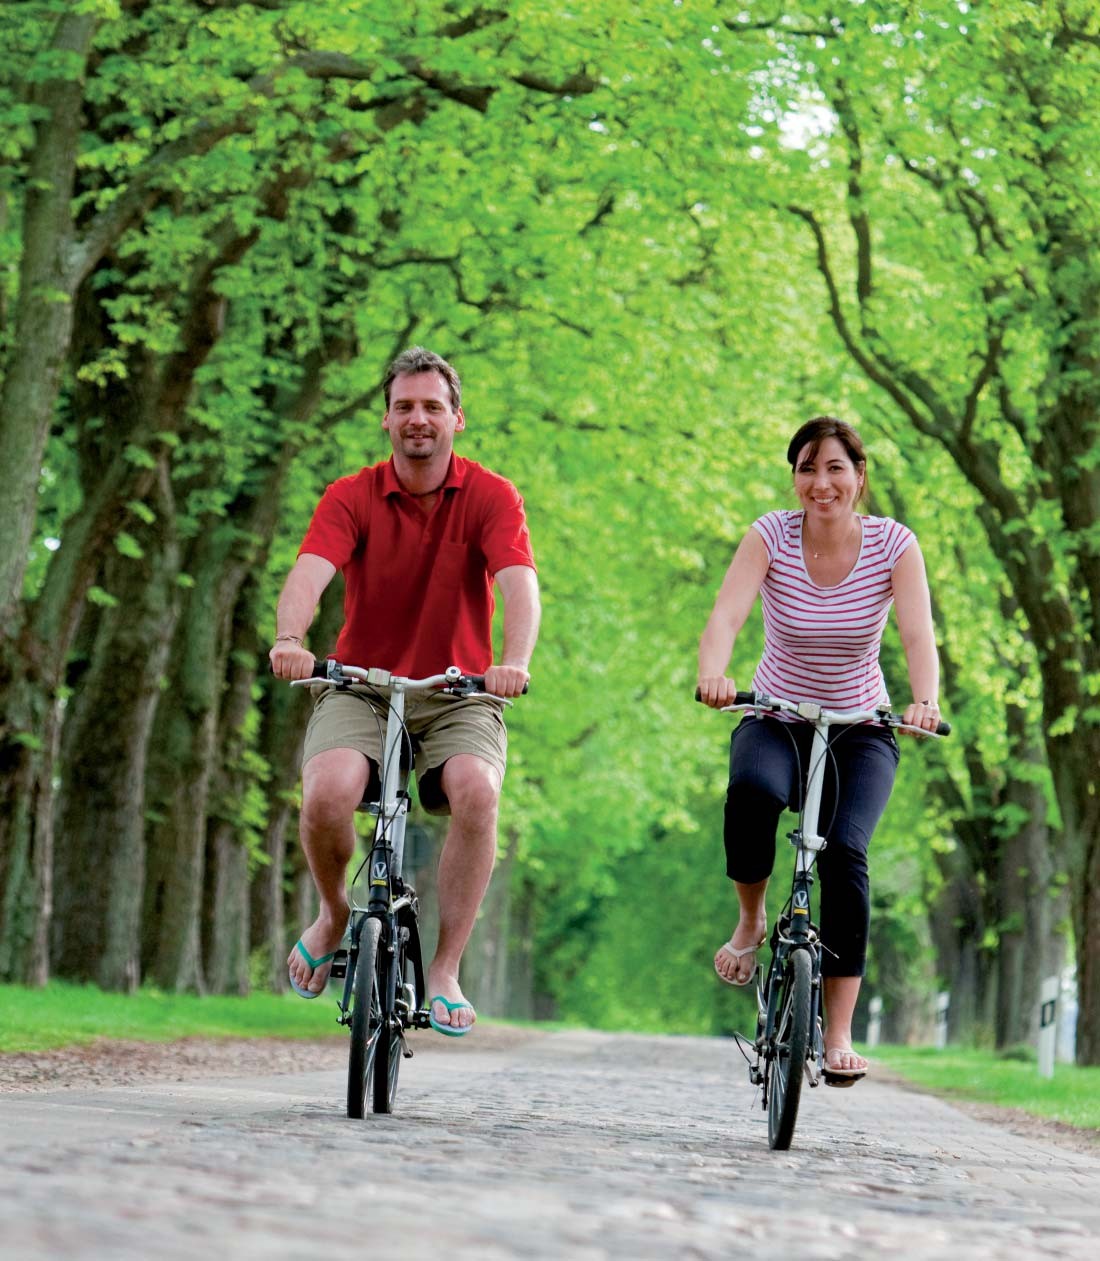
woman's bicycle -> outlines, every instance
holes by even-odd
[[[375,1113],[393,1112],[401,1059],[413,1056],[404,1036],[409,1029],[429,1027],[429,1016],[419,930],[419,903],[415,890],[402,875],[413,744],[404,722],[406,694],[418,691],[435,691],[459,697],[479,697],[506,704],[511,702],[484,692],[484,677],[465,674],[454,665],[441,674],[419,680],[391,674],[387,670],[346,665],[330,659],[316,663],[313,675],[292,685],[315,686],[319,680],[360,697],[377,714],[386,714],[377,800],[364,800],[360,807],[376,817],[371,846],[351,882],[351,910],[346,942],[335,954],[329,979],[344,980],[338,1022],[350,1028],[347,1115],[356,1119],[366,1115],[368,1097]]]
[[[815,727],[798,825],[788,836],[797,852],[790,895],[770,934],[771,962],[757,982],[757,1023],[753,1043],[737,1034],[743,1053],[747,1044],[755,1059],[748,1055],[750,1082],[762,1088],[761,1107],[767,1111],[769,1147],[782,1151],[791,1147],[804,1079],[815,1088],[825,1076],[822,1019],[821,955],[824,948],[812,912],[813,867],[827,840],[819,830],[825,770],[829,752],[829,728],[871,722],[894,729],[934,738],[950,734],[950,724],[940,723],[935,733],[908,725],[886,706],[866,711],[830,711],[812,702],[797,703],[756,692],[737,692],[733,704],[723,707],[722,712],[783,713]]]

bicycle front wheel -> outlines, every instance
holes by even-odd
[[[789,956],[780,994],[776,1035],[769,1052],[768,1085],[768,1122],[769,1144],[772,1149],[785,1150],[790,1147],[795,1126],[811,1033],[811,961],[808,951],[796,948]]]
[[[347,1115],[359,1120],[365,1116],[367,1097],[371,1087],[380,1033],[383,1023],[378,977],[379,946],[382,928],[380,920],[372,917],[366,919],[361,932],[354,979],[347,1095]]]
[[[395,954],[381,961],[378,971],[378,982],[384,1014],[378,1037],[373,1084],[373,1108],[376,1113],[392,1113],[396,1096],[399,1070],[403,1053],[402,1032],[402,1014],[409,1018],[417,1005],[414,997],[410,1009],[408,1000],[415,992],[415,987],[409,984],[408,928],[398,928]]]

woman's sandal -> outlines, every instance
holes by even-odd
[[[732,944],[732,938],[726,943],[719,947],[719,953],[724,952],[738,962],[747,955],[753,954],[765,944],[766,938],[766,932],[757,944],[742,948],[735,948]],[[745,980],[737,980],[724,977],[715,964],[715,973],[724,983],[739,987],[748,986],[752,981],[756,973],[757,965],[754,959],[752,968]]]
[[[866,1075],[868,1067],[847,1069],[832,1069],[828,1067],[829,1055],[855,1054],[847,1050],[837,1047],[827,1051],[824,1058],[823,1077],[826,1085],[837,1087],[848,1087],[853,1085]]]

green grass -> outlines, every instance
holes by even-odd
[[[133,995],[106,993],[93,987],[54,982],[41,989],[0,985],[0,1052],[36,1051],[88,1042],[100,1037],[160,1042],[191,1036],[315,1038],[344,1032],[336,1022],[337,1009],[334,998],[327,996],[309,1003],[292,994],[281,996],[258,992],[246,998],[167,994],[148,987]]]
[[[1100,1130],[1100,1067],[1080,1067],[1057,1063],[1052,1079],[1040,1077],[1035,1059],[1002,1058],[990,1051],[952,1047],[942,1050],[881,1045],[868,1054],[889,1069],[913,1083],[928,1088],[940,1095],[1020,1110],[1086,1130]]]

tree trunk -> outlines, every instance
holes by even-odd
[[[1047,803],[1042,784],[1043,754],[1029,730],[1027,713],[1022,707],[1009,705],[1006,710],[1010,734],[1009,777],[1003,795],[1003,811],[1010,833],[998,846],[994,899],[999,935],[997,954],[997,997],[995,1039],[998,1048],[1034,1041],[1038,1034],[1040,989],[1051,958],[1064,957],[1065,945],[1057,926],[1061,917],[1053,886],[1058,847],[1046,822]]]
[[[245,996],[250,989],[249,960],[249,889],[248,878],[249,858],[247,848],[241,843],[232,822],[217,819],[211,826],[207,843],[205,873],[206,884],[203,923],[203,971],[208,992]]]
[[[0,627],[9,628],[19,625],[19,608],[36,515],[36,500],[45,444],[53,418],[73,325],[73,298],[79,277],[73,275],[69,259],[73,236],[71,206],[82,122],[83,88],[82,71],[74,78],[50,78],[32,87],[31,104],[41,111],[26,179],[19,284],[14,324],[0,388],[0,465],[5,475],[5,491],[0,501]],[[86,61],[96,26],[95,17],[69,13],[58,19],[50,51]]]
[[[105,989],[133,990],[140,981],[139,934],[145,863],[145,777],[147,749],[178,609],[178,548],[174,535],[174,511],[166,462],[161,462],[157,519],[136,535],[146,554],[142,560],[115,555],[106,562],[105,584],[118,603],[100,616],[92,661],[71,704],[67,719],[57,833],[56,912],[52,935],[54,969],[60,976],[95,982]]]
[[[252,949],[262,951],[267,962],[264,970],[275,993],[288,989],[285,959],[294,940],[310,919],[302,920],[293,893],[291,906],[287,906],[287,890],[293,888],[295,868],[300,868],[300,862],[288,863],[288,836],[297,816],[295,803],[300,775],[305,728],[311,708],[309,695],[273,679],[268,672],[264,677],[265,692],[259,749],[269,768],[265,789],[269,803],[262,850],[268,861],[258,868],[252,884]],[[324,593],[308,641],[319,658],[331,651],[343,621],[344,581],[338,573]],[[288,912],[294,930],[291,936],[286,928]]]
[[[984,945],[986,919],[980,874],[976,873],[964,848],[959,846],[950,854],[937,854],[936,860],[944,883],[929,910],[929,920],[936,957],[935,986],[949,992],[948,1031],[951,1041],[971,1041],[984,1026],[988,1035],[990,1005],[985,996],[991,995],[989,958]]]
[[[254,582],[249,582],[239,598],[229,659],[229,681],[222,708],[217,739],[218,760],[212,783],[210,817],[206,856],[206,887],[203,923],[203,967],[210,992],[246,994],[249,988],[249,848],[246,837],[250,826],[244,807],[250,775],[245,756],[249,745],[245,726],[251,709],[257,647],[252,608],[255,601]]]

